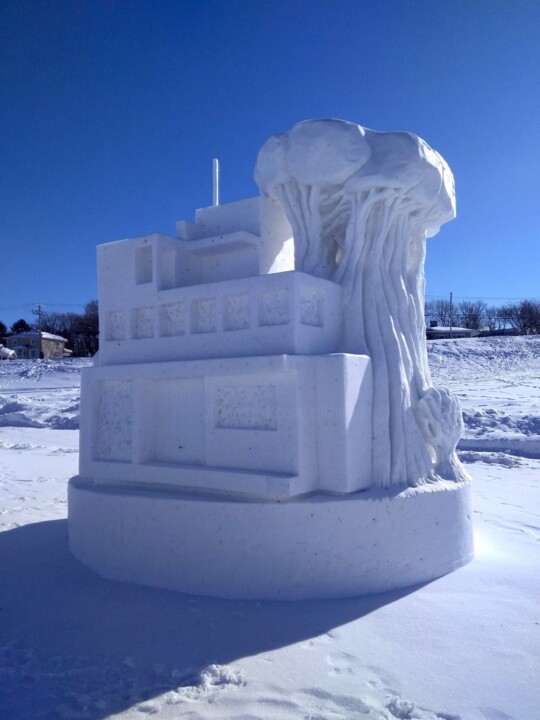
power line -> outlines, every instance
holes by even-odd
[[[83,307],[88,303],[55,303],[45,302],[44,305],[47,305],[53,307]],[[38,303],[34,303],[34,305],[36,304]]]
[[[0,311],[9,311],[21,309],[31,310],[34,307],[38,305],[46,305],[50,307],[85,307],[86,303],[51,303],[47,302],[43,303],[28,303],[10,306],[0,306]]]
[[[515,301],[526,300],[540,300],[540,296],[516,297],[503,297],[473,296],[457,296],[453,295],[454,299],[467,300],[511,300]],[[436,295],[426,294],[425,297],[432,299],[447,299],[449,295]]]
[[[23,309],[31,309],[32,305],[32,303],[28,303],[26,304],[17,305],[11,306],[4,306],[0,307],[1,312],[2,311],[12,310]]]

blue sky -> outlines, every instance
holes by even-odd
[[[7,325],[21,316],[32,320],[31,303],[44,303],[49,311],[81,310],[96,295],[95,249],[98,244],[155,231],[173,234],[175,220],[193,217],[194,209],[212,204],[211,159],[220,158],[222,203],[258,194],[252,175],[258,149],[268,137],[310,117],[340,117],[377,130],[409,130],[421,136],[445,157],[456,177],[458,217],[428,242],[427,295],[434,296],[501,298],[540,297],[540,3],[536,0],[220,0],[2,0],[0,7],[0,235],[2,266],[0,317]]]

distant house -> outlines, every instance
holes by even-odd
[[[65,348],[67,340],[60,336],[44,332],[31,330],[8,336],[5,340],[8,349],[13,350],[16,354],[18,358],[27,359],[36,359],[40,358],[45,359],[63,357],[71,355],[71,351]]]
[[[447,339],[470,338],[475,337],[479,335],[479,331],[467,328],[453,327],[446,327],[432,326],[426,328],[426,336],[428,340],[441,339]]]

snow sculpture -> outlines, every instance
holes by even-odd
[[[455,217],[454,179],[447,163],[420,138],[405,132],[379,133],[342,120],[314,120],[298,124],[290,132],[271,137],[260,150],[255,173],[261,192],[280,201],[294,230],[296,269],[338,282],[343,288],[345,315],[341,352],[369,355],[373,371],[373,417],[372,476],[374,484],[384,488],[395,484],[412,486],[441,478],[457,481],[466,477],[454,451],[462,429],[458,400],[447,389],[432,389],[425,346],[424,305],[424,276],[425,238],[437,233],[441,224]]]
[[[425,239],[455,214],[452,175],[443,160],[420,139],[406,133],[377,133],[340,120],[301,122],[289,134],[274,136],[261,148],[255,174],[263,196],[197,210],[195,222],[178,221],[176,238],[158,233],[98,247],[100,353],[81,381],[80,472],[68,489],[70,545],[74,555],[106,577],[220,597],[283,599],[342,597],[397,588],[433,579],[467,562],[472,556],[470,485],[454,451],[462,428],[458,402],[447,390],[433,388],[427,366],[423,319],[423,267]]]

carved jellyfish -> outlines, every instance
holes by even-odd
[[[373,483],[381,488],[396,485],[413,486],[441,478],[459,480],[466,475],[454,452],[462,428],[458,400],[443,388],[434,393],[427,363],[424,316],[424,278],[425,238],[435,235],[442,224],[456,216],[453,175],[442,157],[414,134],[401,132],[379,133],[349,122],[334,119],[306,121],[297,125],[289,132],[270,138],[260,150],[254,177],[263,193],[279,200],[293,228],[296,269],[335,281],[343,286],[345,319],[340,351],[368,355],[371,359],[374,385],[373,408]]]
[[[314,120],[297,124],[291,132],[271,137],[260,150],[255,171],[255,179],[263,194],[279,200],[287,215],[293,229],[297,269],[325,278],[332,278],[337,268],[344,227],[343,220],[348,218],[343,206],[347,199],[343,191],[344,183],[365,164],[371,153],[370,145],[364,140],[365,129],[355,124],[338,120]]]

